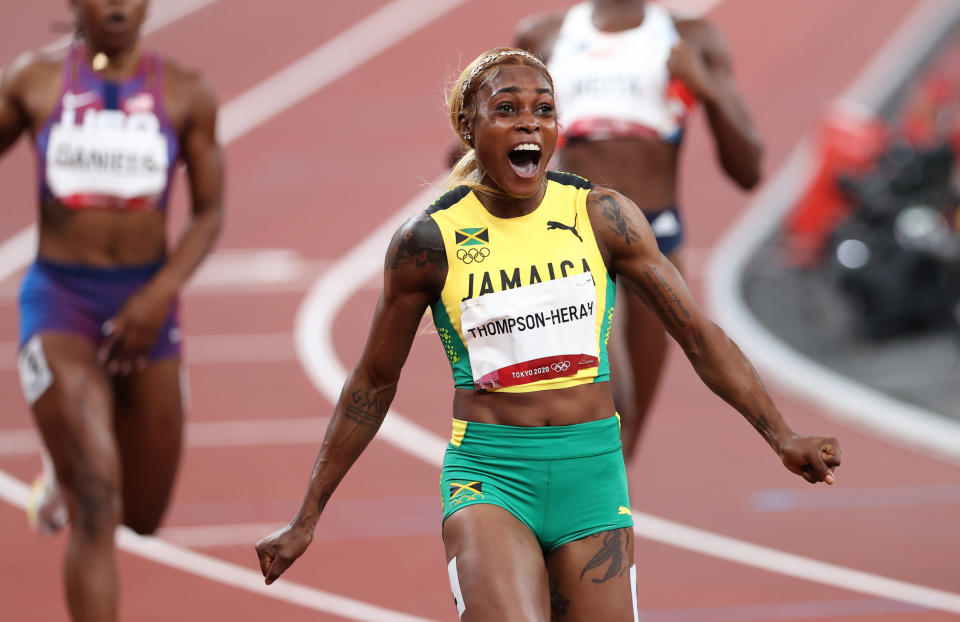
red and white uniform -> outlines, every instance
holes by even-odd
[[[686,119],[694,103],[694,98],[682,83],[671,79],[666,65],[671,49],[680,38],[670,15],[663,7],[653,3],[646,4],[643,23],[636,28],[615,32],[599,31],[592,22],[593,7],[589,2],[573,6],[566,14],[548,63],[553,78],[562,136],[566,139],[599,139],[619,137],[655,137],[674,144],[681,140]]]

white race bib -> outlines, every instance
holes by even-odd
[[[542,380],[575,375],[582,368],[597,367],[599,358],[596,325],[596,293],[592,273],[584,273],[471,298],[461,303],[461,326],[470,358],[475,387],[479,389],[493,389],[530,383]]]
[[[129,115],[119,110],[85,110],[82,124],[76,123],[76,110],[65,106],[61,121],[52,126],[46,154],[46,172],[48,184],[54,196],[62,199],[76,195],[110,196],[125,199],[158,196],[166,187],[169,164],[167,137],[161,132],[160,123],[153,112],[139,112]]]
[[[53,383],[53,376],[46,359],[41,340],[38,335],[34,335],[25,343],[18,356],[18,368],[23,394],[28,404],[32,405]]]

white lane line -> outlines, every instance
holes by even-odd
[[[467,0],[393,0],[348,29],[340,33],[292,64],[222,106],[219,113],[218,134],[221,143],[226,146],[257,127],[282,113],[412,34],[465,2]],[[27,266],[36,253],[37,227],[33,224],[0,245],[0,283]]]
[[[325,269],[330,261],[323,259],[307,259],[294,249],[273,248],[269,249],[226,249],[214,252],[203,262],[184,290],[185,295],[251,294],[303,292],[316,280],[318,274]],[[14,303],[19,293],[20,284],[11,279],[0,283],[0,303]],[[26,247],[14,251],[14,257],[31,252],[33,241],[25,241]],[[6,259],[0,255],[0,266]]]
[[[184,18],[217,1],[218,0],[165,0],[161,2],[156,2],[151,5],[147,19],[143,24],[142,31],[144,35],[151,33]],[[59,38],[41,48],[44,53],[53,53],[63,49],[70,45],[74,39],[73,32]],[[0,74],[2,74],[2,68],[0,68]]]
[[[442,16],[467,0],[394,0],[367,17],[348,30],[342,32],[299,60],[235,99],[222,114],[225,122],[218,128],[221,141],[228,143],[301,101],[417,31],[425,24]]]
[[[268,534],[283,526],[283,523],[275,522],[255,523],[224,525],[211,525],[166,527],[158,530],[157,537],[175,545],[193,549],[240,546],[254,543]]]
[[[24,268],[36,252],[37,244],[37,227],[32,224],[0,243],[0,282],[4,281]]]
[[[347,372],[337,357],[332,339],[332,329],[337,313],[348,299],[381,270],[389,241],[400,225],[413,215],[427,207],[439,194],[443,179],[438,179],[427,186],[396,213],[339,260],[332,263],[306,295],[297,313],[294,332],[298,356],[310,380],[331,403],[336,403]],[[433,465],[440,465],[447,443],[391,409],[376,437]]]
[[[934,609],[956,613],[960,613],[960,594],[940,590],[896,580],[788,553],[687,526],[647,514],[634,511],[633,516],[635,522],[634,531],[639,536],[694,552],[701,553],[764,570],[835,587]]]
[[[764,374],[785,390],[822,409],[824,413],[882,436],[898,445],[916,448],[956,463],[960,461],[960,423],[946,417],[894,398],[854,381],[795,351],[760,323],[742,297],[742,278],[745,267],[757,249],[777,228],[811,178],[814,158],[808,142],[804,141],[791,155],[787,162],[759,193],[718,243],[708,266],[707,297],[712,314]],[[951,0],[927,0],[913,11],[846,91],[839,105],[843,114],[874,113],[890,95],[890,89],[899,84],[922,55],[924,41],[933,42],[960,17],[960,4]]]
[[[279,446],[304,444],[317,445],[323,440],[328,419],[316,417],[303,418],[186,422],[184,442],[187,448],[215,448]],[[42,446],[40,438],[35,428],[0,430],[0,459],[30,457],[38,455]]]
[[[394,611],[285,580],[266,586],[259,572],[180,547],[155,537],[140,536],[125,527],[119,527],[116,533],[116,541],[118,548],[154,562],[220,583],[300,606],[308,609],[340,616],[347,619],[368,622],[434,622],[428,619]],[[29,494],[29,486],[0,470],[0,498],[21,509],[25,507]]]
[[[292,333],[251,333],[200,335],[192,335],[187,338],[184,347],[184,360],[188,365],[219,364],[237,364],[287,362],[296,360],[296,352]],[[17,343],[0,343],[0,371],[16,370]]]
[[[298,280],[305,273],[305,262],[301,254],[294,249],[275,248],[271,249],[225,249],[211,254],[197,270],[190,282],[190,287],[216,287],[234,284],[244,285],[263,283],[280,283]]]
[[[332,613],[349,619],[391,622],[430,622],[426,619],[384,609],[283,580],[268,587],[258,573],[171,545],[154,538],[138,536],[129,530],[119,529],[118,544],[121,548],[157,562],[222,583],[250,590],[265,596],[292,603],[314,610]],[[352,70],[374,56],[367,50],[374,49],[378,54],[386,49],[385,41],[395,44],[460,5],[466,0],[395,0],[335,38],[336,46],[329,52],[321,55],[322,45],[308,56],[315,62],[328,62],[334,66],[335,72],[317,72],[303,63],[297,66],[307,75],[301,76],[304,82],[310,81],[315,90]],[[252,120],[266,121],[309,95],[288,73],[287,79],[273,88],[288,88],[296,92],[258,91],[258,99],[242,96],[221,109],[220,135],[225,145],[255,127]],[[28,493],[27,486],[0,470],[0,496],[20,507],[24,505]],[[0,265],[0,281],[24,267],[32,257],[32,251],[19,259],[20,266]],[[4,256],[6,245],[0,245],[0,256]],[[357,27],[364,37],[352,34]]]

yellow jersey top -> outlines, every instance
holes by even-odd
[[[615,300],[615,285],[599,251],[586,208],[586,198],[593,184],[573,174],[549,171],[544,199],[532,213],[512,218],[498,218],[487,211],[470,188],[462,185],[444,194],[426,210],[442,233],[449,270],[440,297],[431,307],[433,319],[451,365],[455,387],[489,391],[522,392],[561,388],[609,380],[609,365],[606,351]]]

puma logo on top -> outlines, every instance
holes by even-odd
[[[570,231],[574,235],[582,242],[584,241],[576,229],[576,226],[578,215],[575,217],[573,225],[568,225],[561,223],[557,221],[546,221],[547,229],[548,230],[560,229]]]

